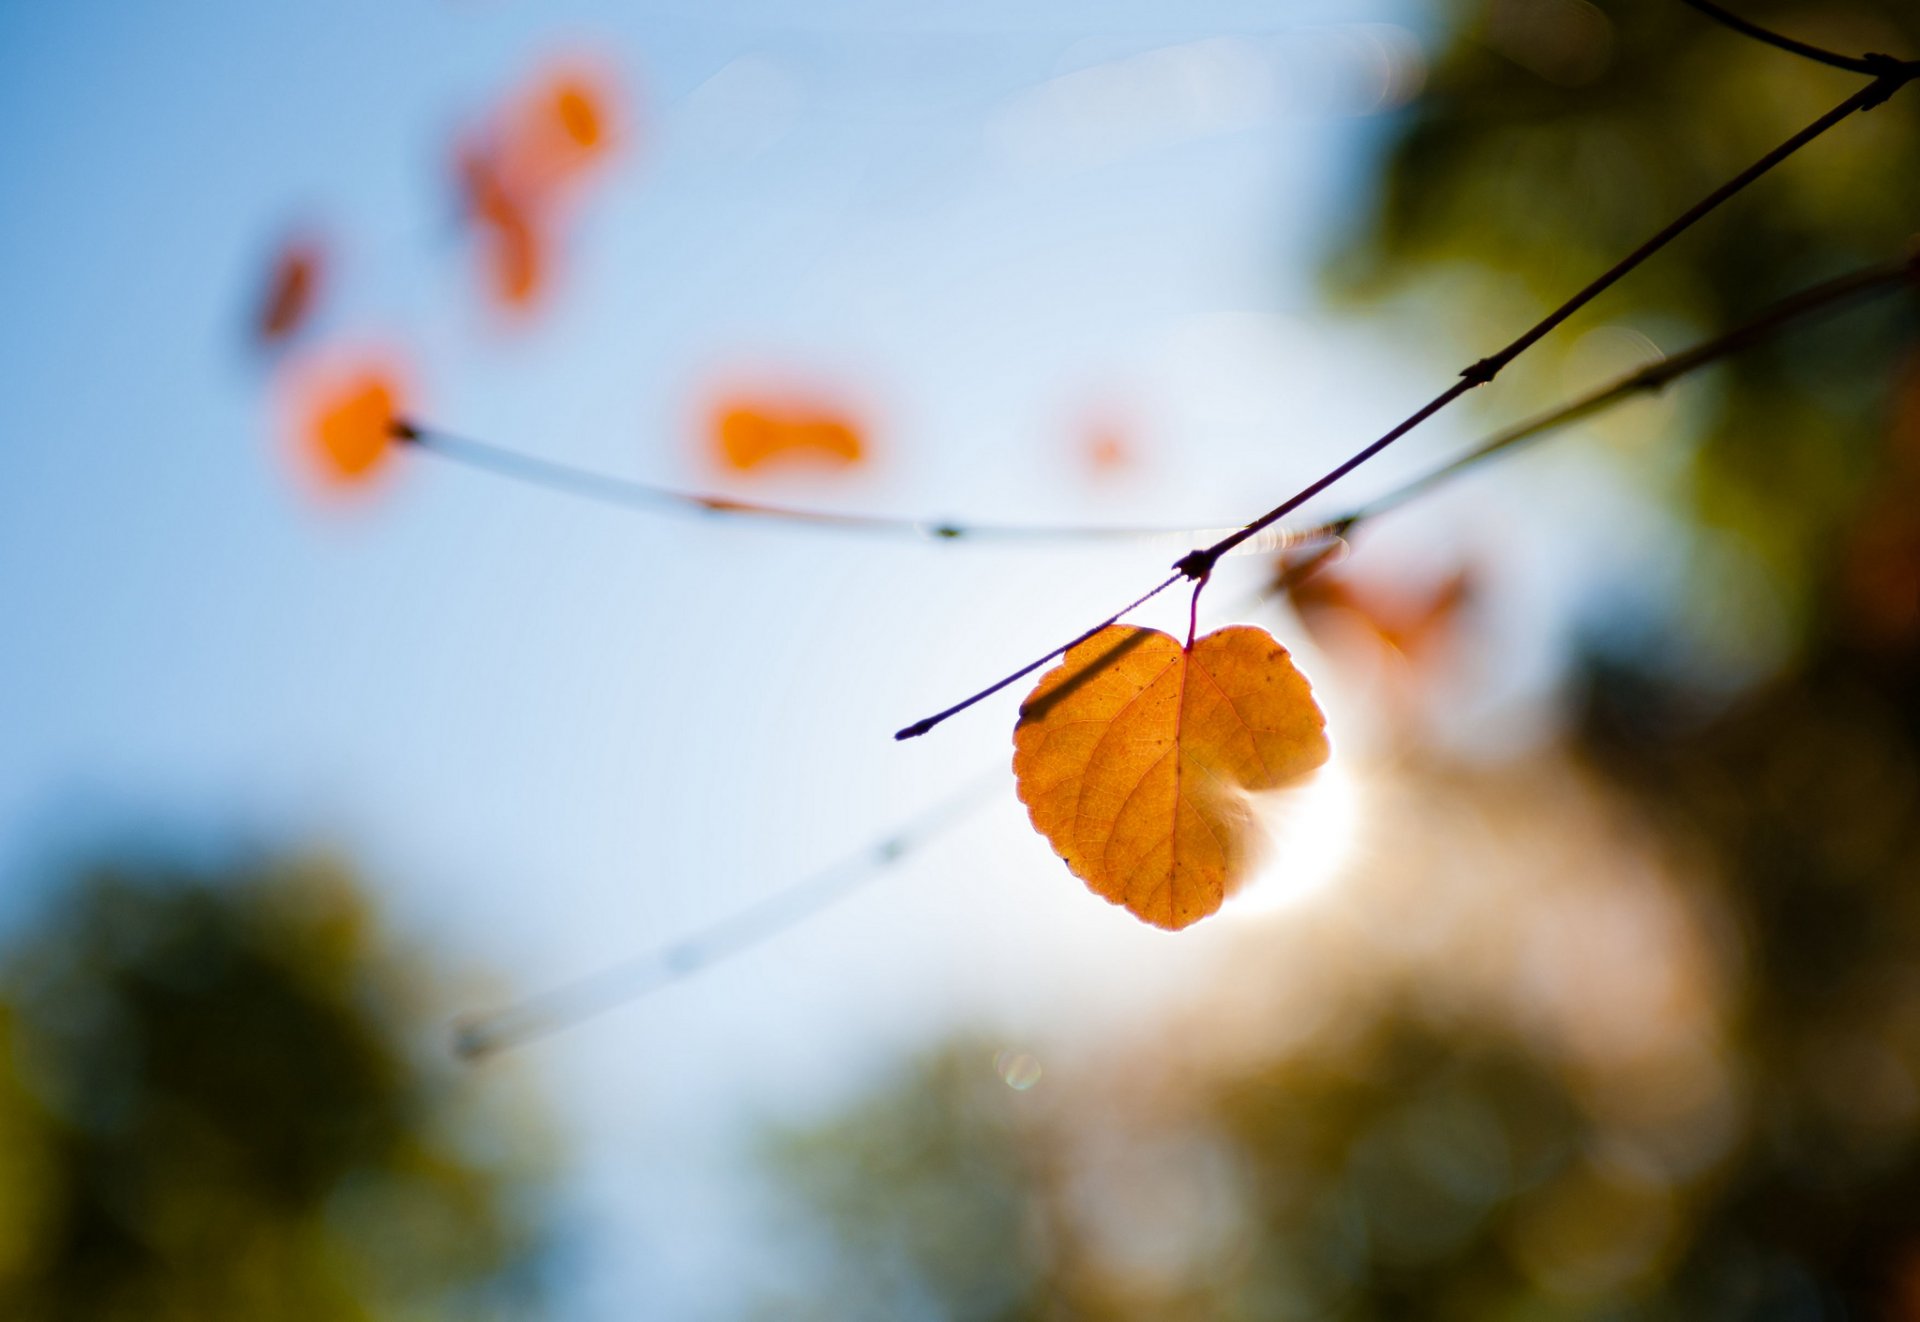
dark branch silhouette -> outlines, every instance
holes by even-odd
[[[1920,286],[1920,254],[1904,260],[1867,267],[1795,293],[1734,330],[1650,364],[1574,400],[1498,432],[1454,458],[1333,520],[1295,532],[1296,545],[1343,538],[1360,525],[1405,503],[1486,460],[1642,394],[1657,393],[1676,380],[1725,359],[1799,322],[1868,296],[1888,293],[1905,286]]]
[[[923,735],[944,721],[1009,686],[1085,641],[1182,580],[1183,574],[1175,573],[1125,607],[1070,640],[988,687],[945,709],[899,730],[894,735],[895,740],[905,740]]]
[[[1514,359],[1714,210],[1820,136],[1858,112],[1875,107],[1920,75],[1920,64],[1893,61],[1868,84],[1706,196],[1499,351],[1468,366],[1451,386],[1396,426],[1258,518],[1220,540],[1189,553],[1174,564],[1175,578],[1155,587],[1141,601],[1150,599],[1182,577],[1199,582],[1208,576],[1221,558],[1345,477],[1474,388],[1492,381]],[[1121,617],[1116,615],[958,704],[903,728],[894,738],[903,739],[924,734],[948,717],[1009,685]]]
[[[1711,0],[1680,0],[1685,4],[1736,32],[1795,55],[1833,67],[1878,78],[1903,64],[1910,64],[1885,55],[1849,56],[1810,44],[1774,31],[1730,11]]]

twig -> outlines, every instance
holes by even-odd
[[[1174,562],[1175,576],[1198,581],[1210,573],[1220,559],[1338,481],[1477,386],[1491,382],[1505,366],[1704,217],[1812,141],[1856,113],[1879,104],[1920,74],[1920,65],[1896,64],[1701,200],[1494,355],[1470,365],[1451,386],[1392,429],[1272,509],[1235,532]],[[953,707],[902,729],[894,736],[900,740],[925,733],[947,717],[1006,687],[1120,617],[1115,616]],[[1156,587],[1143,601],[1172,585],[1170,580]]]
[[[944,721],[1009,686],[1085,641],[1182,580],[1183,574],[1175,573],[1125,607],[1070,640],[988,687],[945,709],[899,730],[894,735],[895,740],[905,740],[923,735]]]
[[[1057,543],[1093,542],[1178,543],[1184,545],[1236,531],[1231,527],[1099,526],[1060,524],[1003,524],[862,514],[762,503],[637,481],[547,459],[410,420],[395,421],[394,435],[424,453],[513,481],[621,508],[763,520],[831,531],[944,542]],[[1866,270],[1806,293],[1772,312],[1779,323],[1849,295],[1845,283],[1856,280],[1862,288],[1900,281],[1902,266]],[[1331,523],[1308,529],[1269,528],[1232,548],[1232,553],[1251,554],[1291,549],[1323,535]],[[1714,359],[1775,328],[1773,321],[1764,320],[1693,352]],[[1687,370],[1684,355],[1647,370],[1658,380],[1616,383],[1615,390],[1653,389]],[[1566,420],[1553,413],[1489,440],[1481,449],[1498,449]],[[1583,411],[1606,406],[1612,399],[1594,396],[1567,407]]]
[[[1729,28],[1748,37],[1804,58],[1833,67],[1876,77],[1887,74],[1889,62],[1900,64],[1888,56],[1869,55],[1862,57],[1849,56],[1810,44],[1774,31],[1730,11],[1711,0],[1680,0],[1686,5]]]
[[[1920,284],[1920,252],[1905,261],[1870,266],[1811,287],[1782,300],[1738,328],[1650,364],[1578,398],[1497,432],[1453,459],[1334,519],[1296,533],[1297,544],[1344,537],[1359,525],[1401,505],[1494,456],[1593,415],[1640,394],[1657,393],[1676,380],[1733,355],[1800,321],[1857,299]]]
[[[940,542],[1050,543],[1119,542],[1190,545],[1196,537],[1213,537],[1233,530],[1229,527],[1210,528],[993,523],[862,514],[756,502],[628,479],[552,460],[439,429],[409,418],[392,423],[393,436],[424,453],[516,482],[619,508],[707,516],[736,517],[787,524],[825,531]],[[1280,531],[1252,550],[1280,550],[1295,545],[1294,533]]]
[[[469,1019],[455,1028],[455,1053],[466,1059],[480,1059],[558,1032],[709,969],[828,910],[985,805],[1001,786],[1005,772],[997,768],[991,777],[975,782],[865,849],[824,870],[771,893],[730,916],[689,935],[495,1011]]]

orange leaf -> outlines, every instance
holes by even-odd
[[[602,110],[598,89],[575,75],[561,78],[547,91],[551,112],[562,133],[580,150],[590,152],[601,145],[604,131]]]
[[[837,466],[855,466],[866,457],[860,431],[850,419],[827,410],[801,405],[773,407],[743,401],[728,403],[716,410],[713,420],[713,438],[719,458],[726,467],[745,473],[777,458],[808,458]]]
[[[1292,604],[1317,641],[1338,648],[1342,636],[1328,624],[1342,619],[1357,623],[1372,642],[1411,661],[1426,658],[1447,640],[1475,591],[1475,577],[1467,568],[1458,570],[1423,596],[1392,595],[1340,575],[1324,571],[1301,578],[1291,577],[1283,564],[1279,572]]]
[[[1207,634],[1188,648],[1158,630],[1114,625],[1068,651],[1061,665],[1043,676],[1024,705],[1014,735],[1017,791],[1034,825],[1091,890],[1155,926],[1177,930],[1211,914],[1243,882],[1257,855],[1260,836],[1246,794],[1293,785],[1323,764],[1329,755],[1323,716],[1286,650],[1261,629],[1239,625]]]
[[[531,216],[503,196],[496,205],[476,218],[485,236],[482,250],[493,295],[502,308],[510,312],[526,312],[535,306],[545,287],[545,276],[548,265],[546,240]]]
[[[498,120],[500,167],[509,187],[532,203],[546,204],[609,155],[615,141],[617,124],[612,76],[578,64],[548,70],[528,92],[503,111]]]
[[[398,372],[380,363],[368,361],[346,362],[338,360],[308,368],[295,388],[294,405],[298,444],[310,467],[327,486],[339,489],[368,485],[384,467],[395,449],[394,424],[406,408],[406,393]]]

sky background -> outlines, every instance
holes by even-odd
[[[0,5],[0,363],[0,920],[30,913],[49,861],[121,835],[337,846],[358,860],[408,940],[530,992],[693,930],[869,843],[1009,761],[1010,694],[906,746],[889,734],[1044,651],[1154,583],[1180,548],[1006,549],[904,544],[599,509],[412,455],[362,500],[316,503],[288,455],[274,373],[246,339],[265,264],[290,229],[316,228],[333,254],[319,342],[397,348],[409,365],[422,420],[497,443],[630,476],[709,487],[698,419],[715,381],[730,372],[793,374],[861,401],[875,461],[847,476],[734,481],[735,494],[934,518],[1220,524],[1248,519],[1413,408],[1488,346],[1454,341],[1444,322],[1372,326],[1323,306],[1318,268],[1360,206],[1372,148],[1421,73],[1422,15],[1405,4],[517,4]],[[478,1089],[528,1074],[560,1111],[568,1154],[566,1317],[724,1316],[750,1292],[763,1229],[744,1150],[757,1122],[821,1107],[954,1022],[980,1022],[1035,1056],[1125,1028],[1237,943],[1277,931],[1285,913],[1247,911],[1172,939],[1089,897],[1026,824],[1009,782],[986,809],[851,902],[745,958],[475,1072]],[[452,136],[556,57],[587,50],[619,74],[631,141],[573,219],[550,305],[525,325],[506,324],[476,291],[448,183]],[[1552,682],[1566,578],[1642,513],[1577,454],[1542,452],[1410,513],[1377,543],[1438,574],[1420,539],[1463,536],[1498,564],[1502,672],[1457,719],[1490,749],[1531,738]],[[1366,696],[1321,683],[1339,749],[1286,878],[1319,882],[1364,843]],[[1358,498],[1472,436],[1470,413],[1425,430],[1348,490]],[[1078,450],[1089,416],[1120,417],[1137,462],[1096,480]],[[1543,463],[1583,475],[1570,502],[1496,500]],[[1202,625],[1228,623],[1258,569],[1235,567],[1208,593]],[[1171,595],[1140,618],[1170,628],[1186,607]]]

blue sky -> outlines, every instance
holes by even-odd
[[[856,847],[1007,759],[1011,697],[906,747],[889,732],[1052,645],[1157,579],[1165,547],[1041,551],[877,544],[740,524],[634,518],[417,460],[354,509],[312,506],[275,441],[270,379],[243,338],[262,263],[288,225],[317,221],[337,248],[321,339],[404,345],[432,423],[550,456],[662,481],[706,481],[691,420],[715,368],[751,360],[842,382],[874,403],[876,465],[855,479],[740,486],[741,494],[942,517],[1216,523],[1246,519],[1430,394],[1436,374],[1317,302],[1315,266],[1356,207],[1368,151],[1418,57],[1407,7],[1381,2],[545,5],[419,0],[362,4],[22,5],[1,8],[0,362],[0,864],[16,875],[45,853],[130,825],[342,845],[360,859],[408,935],[529,991],[701,925]],[[757,1118],[818,1104],[959,1018],[986,1018],[1022,1042],[1113,1019],[1201,970],[1234,931],[1169,940],[1087,897],[1026,826],[1012,793],[879,888],[772,947],[520,1056],[568,1119],[583,1242],[570,1316],[724,1316],[744,1286],[729,1259],[754,1232],[736,1142]],[[550,55],[586,47],[621,70],[638,111],[638,146],[583,205],[551,309],[528,328],[503,329],[472,291],[468,256],[448,229],[447,141]],[[1140,468],[1108,484],[1089,482],[1069,445],[1076,419],[1116,399],[1136,422]],[[1371,476],[1374,487],[1466,434],[1438,425]],[[1181,93],[1194,69],[1220,97]]]

